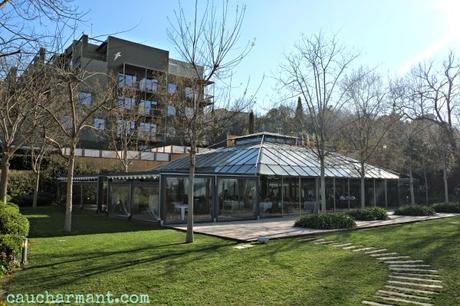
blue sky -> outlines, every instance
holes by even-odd
[[[289,53],[302,33],[309,35],[320,32],[336,34],[344,45],[360,54],[357,63],[377,68],[383,76],[393,77],[402,75],[418,62],[424,60],[445,55],[449,49],[456,50],[460,56],[460,1],[456,0],[307,0],[230,0],[230,5],[246,5],[246,15],[241,37],[241,45],[255,39],[255,45],[251,52],[234,72],[233,83],[236,87],[235,97],[250,77],[250,88],[254,92],[264,77],[262,85],[257,94],[256,111],[260,113],[281,102],[283,97],[279,93],[276,78],[285,54]],[[134,0],[130,1],[112,0],[81,0],[77,2],[81,9],[90,11],[80,31],[96,36],[126,31],[115,36],[169,50],[172,57],[177,57],[172,45],[167,36],[168,18],[172,18],[179,2],[172,0]],[[181,1],[186,10],[192,12],[193,1]]]

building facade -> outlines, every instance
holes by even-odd
[[[187,112],[175,110],[179,106],[186,107],[186,103],[175,103],[179,100],[184,101],[191,100],[194,94],[192,88],[193,80],[197,74],[187,63],[170,58],[169,51],[109,36],[104,41],[92,40],[86,35],[82,35],[80,39],[74,41],[65,51],[62,55],[66,58],[69,64],[89,72],[100,73],[112,76],[116,81],[116,91],[115,111],[110,114],[102,112],[95,114],[91,123],[95,129],[87,129],[81,136],[80,147],[84,149],[108,149],[117,137],[121,143],[121,137],[129,137],[130,149],[146,150],[150,148],[168,144],[183,144],[175,123],[177,114]],[[81,104],[92,104],[96,96],[95,91],[107,89],[91,83],[81,88],[78,97]],[[202,92],[203,106],[212,104],[212,96]]]

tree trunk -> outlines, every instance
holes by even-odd
[[[320,197],[321,204],[320,211],[322,212],[326,212],[326,191],[325,173],[325,166],[324,157],[320,158],[320,166],[321,170],[320,181]]]
[[[429,199],[428,182],[426,170],[425,166],[424,168],[424,177],[425,193],[425,204],[428,204],[429,203]]]
[[[9,163],[10,157],[9,155],[4,153],[1,164],[0,188],[0,200],[4,203],[6,203],[7,197],[7,191],[9,172],[9,168],[10,164]]]
[[[73,181],[75,161],[75,150],[76,146],[72,145],[70,149],[70,151],[68,163],[67,186],[66,202],[65,215],[65,223],[64,230],[67,232],[71,232],[72,213],[73,189]]]
[[[444,163],[443,172],[444,190],[445,200],[444,200],[446,204],[449,203],[448,183],[447,178],[447,165],[445,164]]]
[[[413,180],[413,178],[412,165],[410,162],[409,167],[409,177],[410,191],[411,205],[415,205],[414,185]]]
[[[187,224],[186,243],[192,243],[194,240],[193,228],[194,220],[194,187],[195,165],[196,146],[193,140],[191,141],[190,156],[190,163],[188,183],[188,196],[187,219]]]
[[[123,151],[123,160],[124,172],[127,173],[129,169],[128,151],[126,145]]]
[[[360,180],[360,192],[361,204],[361,208],[364,209],[365,207],[366,198],[365,189],[365,177],[362,173]]]
[[[37,208],[38,196],[40,180],[40,171],[37,171],[35,179],[35,185],[33,197],[33,202],[32,206],[35,210]]]

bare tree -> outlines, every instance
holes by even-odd
[[[53,63],[48,66],[52,79],[49,84],[52,85],[48,101],[40,105],[41,109],[46,113],[49,119],[49,124],[54,126],[56,133],[47,135],[46,139],[58,148],[65,158],[67,162],[67,177],[65,223],[65,231],[70,232],[72,219],[73,181],[75,166],[76,151],[82,131],[89,129],[97,129],[91,122],[94,116],[103,111],[107,112],[113,106],[114,96],[113,86],[114,81],[112,76],[75,67],[69,63],[65,56],[59,54],[53,57]],[[81,90],[86,88],[91,88],[94,95],[88,96],[81,96]]]
[[[41,47],[52,47],[56,42],[55,32],[58,31],[62,32],[65,28],[73,27],[75,22],[77,22],[84,16],[72,2],[67,0],[2,0],[0,3],[0,58],[15,56],[25,57],[35,55]]]
[[[175,99],[178,107],[176,107],[180,121],[190,147],[189,155],[190,159],[190,167],[188,180],[188,206],[186,242],[193,242],[194,187],[195,169],[196,165],[195,160],[198,145],[206,134],[206,126],[214,119],[204,109],[211,107],[210,101],[206,95],[206,87],[215,80],[227,78],[234,67],[239,64],[249,51],[251,46],[249,42],[244,48],[237,48],[246,8],[236,8],[233,21],[230,20],[228,1],[223,1],[219,12],[213,2],[207,2],[206,7],[201,10],[196,0],[191,16],[187,16],[180,3],[178,9],[175,13],[174,20],[170,22],[169,36],[181,58],[185,63],[183,70],[192,73],[187,75],[188,91],[185,97]]]
[[[146,109],[139,96],[139,91],[128,87],[122,87],[117,106],[112,108],[109,117],[110,125],[106,130],[108,138],[110,142],[110,146],[116,153],[117,158],[120,162],[124,172],[128,172],[133,161],[129,153],[130,150],[139,150],[139,145],[141,141],[149,142],[152,137],[151,131],[146,131],[143,127],[144,125],[150,128],[150,124],[143,122],[146,117],[145,114]],[[145,102],[151,103],[149,100]],[[114,91],[118,90],[116,87]]]
[[[434,62],[422,63],[412,71],[406,82],[410,86],[404,107],[404,112],[407,117],[413,120],[426,120],[438,126],[440,130],[440,138],[437,140],[443,139],[444,143],[437,143],[443,148],[438,148],[444,152],[440,155],[444,158],[444,169],[445,201],[448,202],[447,169],[452,155],[454,155],[458,162],[460,155],[457,149],[458,145],[457,132],[460,123],[456,113],[460,107],[460,66],[457,62],[454,52],[450,52],[447,58],[437,70]]]
[[[385,87],[380,77],[375,73],[365,68],[361,67],[345,78],[344,85],[345,95],[350,102],[348,107],[351,113],[342,131],[347,139],[348,149],[357,155],[359,162],[357,169],[360,175],[361,187],[361,208],[365,208],[366,198],[365,186],[366,166],[372,158],[376,151],[380,149],[385,136],[394,123],[389,120],[383,120],[383,117],[389,110]]]
[[[44,62],[40,59],[32,64],[24,71],[19,75],[17,68],[8,64],[2,67],[4,69],[9,69],[6,78],[0,81],[0,132],[2,151],[3,155],[1,165],[0,190],[0,200],[5,203],[8,183],[10,160],[14,155],[26,142],[33,131],[37,123],[36,116],[38,115],[37,108],[38,103],[45,99],[48,91],[47,87],[43,85],[42,81],[44,77],[42,66]]]
[[[33,200],[32,206],[34,209],[37,208],[38,198],[40,183],[42,168],[42,164],[45,157],[49,152],[52,147],[50,142],[47,139],[47,127],[46,129],[47,121],[38,122],[36,132],[32,137],[32,141],[27,142],[30,146],[30,151],[31,167],[35,177]],[[41,118],[46,118],[45,116]]]
[[[313,150],[320,162],[320,187],[321,211],[326,212],[325,169],[325,159],[331,151],[330,140],[334,132],[334,114],[341,109],[345,101],[345,91],[340,87],[341,81],[345,73],[357,56],[348,54],[345,48],[338,43],[336,37],[328,38],[320,34],[309,37],[303,36],[299,43],[295,46],[295,52],[286,57],[286,62],[282,67],[281,81],[291,92],[292,96],[301,96],[305,102],[307,115],[310,119],[313,136],[316,144]]]

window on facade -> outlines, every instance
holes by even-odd
[[[79,94],[79,100],[81,104],[86,105],[91,105],[92,103],[92,97],[91,93],[82,91]]]
[[[119,87],[125,87],[123,86],[130,87],[134,87],[136,84],[136,77],[135,75],[119,73],[118,76],[118,83]]]
[[[191,118],[193,116],[194,112],[192,107],[185,107],[185,115],[187,118]]]
[[[170,116],[175,116],[176,114],[176,110],[174,106],[170,105],[168,105],[167,110],[167,115]]]
[[[150,115],[152,112],[152,107],[154,102],[149,100],[141,100],[141,105],[143,105],[143,113],[146,115]]]
[[[157,91],[158,81],[155,79],[151,79],[145,78],[141,80],[139,85],[141,90],[155,92]]]
[[[126,97],[120,96],[122,97],[118,97],[118,104],[120,108],[131,109],[134,107],[134,99],[131,97]]]
[[[173,94],[171,93],[175,93],[177,88],[176,89],[176,84],[172,83],[168,83],[168,93]]]
[[[134,121],[126,120],[117,120],[117,135],[119,136],[124,135],[128,135],[132,133],[134,131],[135,127],[135,123]]]
[[[156,136],[156,124],[145,122],[141,122],[139,128],[139,132],[141,135],[142,136],[146,138],[151,138]]]
[[[174,127],[169,127],[167,131],[168,135],[168,136],[173,137],[176,135],[176,131]]]
[[[94,128],[98,129],[99,130],[104,130],[105,128],[105,119],[101,118],[94,118],[94,122],[93,124]]]
[[[184,92],[186,97],[188,98],[192,98],[193,96],[193,92],[191,87],[185,87]]]

